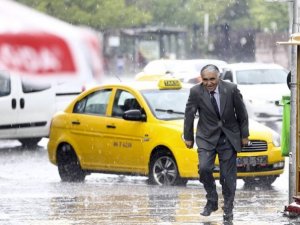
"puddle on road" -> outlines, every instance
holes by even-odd
[[[134,225],[157,224],[161,225],[178,224],[223,225],[221,207],[223,203],[221,195],[221,187],[218,183],[218,192],[220,197],[219,210],[208,217],[199,216],[200,211],[206,203],[204,190],[198,181],[189,181],[187,187],[162,187],[147,185],[147,177],[138,177],[96,174],[88,176],[85,183],[61,183],[56,168],[48,161],[46,149],[41,149],[34,151],[19,151],[18,144],[11,152],[0,151],[0,224],[81,224],[85,225],[94,224]],[[243,181],[239,180],[236,195],[236,202],[234,212],[234,225],[275,225],[300,224],[295,220],[290,220],[282,215],[282,211],[287,203],[288,193],[288,180],[287,171],[269,188],[253,188],[245,187]]]

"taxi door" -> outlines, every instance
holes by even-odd
[[[106,130],[105,139],[107,142],[107,151],[109,151],[110,155],[109,165],[113,170],[125,172],[144,172],[147,167],[147,163],[145,159],[143,146],[143,142],[145,137],[145,128],[146,124],[144,122],[136,121],[127,121],[122,118],[123,112],[130,109],[138,109],[135,107],[140,107],[135,97],[130,93],[124,90],[118,89],[116,92],[115,98],[113,103],[112,116],[107,118],[106,123]],[[135,101],[135,105],[126,105],[126,101],[128,103]]]
[[[84,168],[97,169],[102,169],[106,168],[107,162],[109,156],[105,149],[106,144],[103,138],[103,133],[105,132],[105,128],[106,115],[107,107],[111,93],[111,89],[103,89],[91,93],[84,98],[79,101],[75,104],[73,112],[70,117],[69,120],[71,124],[70,131],[71,136],[75,143],[76,144],[75,149],[77,154],[80,159],[81,164]]]

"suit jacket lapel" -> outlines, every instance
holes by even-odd
[[[223,113],[225,108],[227,97],[226,99],[225,89],[223,83],[224,82],[220,80],[219,85],[220,102],[220,115],[222,116]]]

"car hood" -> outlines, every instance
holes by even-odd
[[[256,121],[253,119],[249,118],[249,128],[250,132],[253,131],[258,132],[265,133],[272,130],[272,129],[261,123]]]
[[[165,121],[168,125],[176,127],[181,130],[183,130],[184,120],[182,119],[178,119],[180,120],[171,120]]]
[[[258,85],[238,85],[238,87],[242,94],[244,99],[251,99],[270,100],[281,100],[283,95],[290,95],[290,91],[286,84],[262,84]]]

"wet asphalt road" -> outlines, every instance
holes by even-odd
[[[148,185],[146,177],[141,177],[95,174],[89,175],[84,183],[64,183],[60,181],[56,167],[49,162],[46,149],[47,139],[42,139],[39,149],[33,150],[23,149],[17,141],[0,141],[0,224],[31,224],[35,225],[46,224],[73,224],[124,224],[128,225],[135,224],[158,224],[162,225],[171,224],[189,224],[216,225],[223,224],[221,208],[209,217],[200,216],[199,212],[205,206],[205,197],[202,185],[197,181],[189,181],[186,187],[161,187]],[[292,224],[300,224],[296,219],[290,219],[283,216],[283,210],[288,201],[288,164],[284,174],[276,180],[270,188],[246,188],[242,180],[238,180],[233,225],[251,224],[261,225]],[[221,194],[221,187],[218,183],[218,193]],[[220,208],[222,204],[222,197],[220,196]]]

